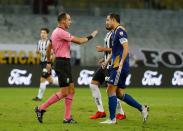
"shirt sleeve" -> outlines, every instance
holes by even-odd
[[[126,31],[125,31],[121,28],[119,28],[117,32],[117,33],[119,40],[120,43],[123,44],[127,42],[128,42],[127,34]]]
[[[69,32],[65,31],[63,31],[61,35],[63,36],[61,36],[62,38],[63,39],[67,41],[71,42],[74,37],[75,36],[72,36]]]

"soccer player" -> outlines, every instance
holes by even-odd
[[[71,73],[71,69],[70,60],[71,56],[70,51],[71,42],[81,45],[87,42],[91,39],[95,37],[99,31],[95,31],[91,33],[92,34],[87,37],[77,37],[72,35],[66,30],[70,28],[71,22],[71,18],[69,14],[67,13],[60,13],[57,18],[58,22],[58,26],[56,27],[52,33],[51,38],[52,41],[47,50],[47,60],[50,61],[50,51],[52,48],[56,58],[55,62],[56,62],[55,66],[55,70],[58,76],[59,83],[60,89],[57,93],[53,94],[49,99],[38,107],[35,108],[35,113],[36,111],[38,121],[41,123],[43,122],[43,115],[47,108],[51,105],[57,102],[62,99],[65,99],[65,113],[63,123],[77,123],[71,116],[71,111],[72,103],[75,91],[74,89],[74,85]],[[47,64],[47,69],[51,68],[51,64]]]
[[[47,60],[46,55],[46,51],[48,47],[49,43],[50,45],[50,40],[48,39],[49,29],[47,28],[41,28],[40,31],[40,39],[37,44],[37,50],[36,52],[41,55],[40,64],[42,71],[42,76],[40,78],[40,84],[37,96],[34,98],[32,99],[35,101],[41,101],[43,97],[44,93],[46,89],[46,86],[49,84],[58,85],[58,76],[57,78],[55,71],[53,70],[49,70],[49,72],[46,68]]]
[[[102,64],[103,68],[106,66],[110,59],[111,58],[112,58],[112,62],[110,71],[110,75],[109,82],[107,90],[108,96],[108,100],[110,116],[110,119],[100,123],[107,124],[114,124],[116,123],[115,112],[117,104],[117,98],[125,102],[129,105],[135,108],[141,112],[143,117],[143,121],[145,122],[147,120],[149,107],[146,105],[142,105],[129,95],[130,94],[125,93],[125,85],[126,79],[128,75],[129,71],[129,61],[128,44],[127,33],[125,28],[119,24],[120,22],[120,16],[117,14],[111,13],[113,14],[109,14],[106,19],[106,25],[113,30],[112,39],[112,53],[108,60]]]
[[[110,65],[109,63],[105,69],[101,68],[103,67],[98,68],[93,77],[91,82],[90,87],[92,94],[93,97],[98,110],[94,115],[90,116],[90,119],[96,119],[106,117],[106,112],[104,110],[102,101],[102,97],[99,89],[99,85],[103,85],[102,84],[105,80],[107,83],[107,80],[109,72]],[[106,29],[110,31],[105,35],[107,36],[105,37],[104,42],[104,47],[100,46],[96,46],[96,50],[99,52],[104,52],[104,59],[100,59],[99,62],[100,63],[101,63],[106,60],[109,56],[110,52],[111,54],[112,43],[111,39],[112,31],[109,30],[112,30],[107,26],[109,25],[106,25]],[[116,116],[117,119],[121,120],[126,118],[126,117],[121,105],[120,100],[117,100],[117,108],[118,114]]]

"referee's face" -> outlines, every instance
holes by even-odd
[[[68,29],[70,27],[71,23],[72,23],[71,18],[69,14],[66,14],[65,24],[65,28]]]
[[[113,22],[111,18],[109,17],[111,16],[107,16],[106,21],[106,29],[108,30],[112,30],[113,28]]]

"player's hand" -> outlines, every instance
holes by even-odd
[[[102,62],[101,65],[102,69],[105,69],[107,65],[107,63],[106,62]]]
[[[91,34],[94,38],[98,33],[98,30],[96,30],[92,32]]]
[[[98,60],[98,62],[101,66],[102,62],[104,62],[104,58],[102,58]]]
[[[96,50],[99,52],[103,52],[103,47],[98,45],[97,47],[96,45]]]
[[[51,67],[52,68],[50,63],[47,63],[46,68],[49,73],[51,71]]]

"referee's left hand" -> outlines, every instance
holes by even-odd
[[[91,33],[92,37],[94,37],[98,34],[98,30],[96,30]]]

